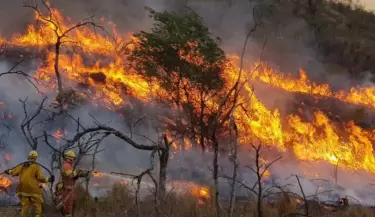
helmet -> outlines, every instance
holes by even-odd
[[[37,159],[38,157],[38,153],[34,150],[32,151],[30,151],[28,155],[28,159]]]
[[[76,157],[75,153],[73,151],[69,151],[67,152],[66,152],[64,156],[65,156],[66,159],[75,159]]]

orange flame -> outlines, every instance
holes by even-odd
[[[13,183],[7,178],[2,176],[1,176],[0,177],[0,187],[7,188]]]
[[[253,92],[250,82],[256,80],[290,92],[297,92],[317,96],[334,98],[349,103],[375,108],[375,102],[374,87],[368,88],[353,88],[348,92],[342,91],[334,92],[328,84],[317,84],[309,80],[306,73],[301,70],[299,79],[263,66],[243,71],[241,79],[244,83],[239,100],[241,107],[236,109],[234,114],[238,127],[241,144],[246,145],[253,143],[255,138],[259,138],[265,145],[277,147],[280,151],[292,151],[298,159],[316,161],[323,160],[353,170],[362,169],[375,173],[375,161],[372,144],[375,140],[375,130],[365,130],[351,122],[340,125],[333,122],[321,111],[316,111],[311,120],[305,120],[301,117],[296,115],[281,116],[278,110],[271,110],[264,105]],[[87,96],[105,103],[110,108],[127,105],[124,95],[131,96],[148,103],[155,97],[163,97],[167,98],[171,95],[161,88],[157,81],[148,82],[132,69],[126,68],[126,59],[123,54],[137,46],[137,40],[127,34],[118,34],[113,23],[113,30],[114,38],[105,37],[84,26],[70,31],[64,39],[64,52],[60,53],[59,71],[63,73],[63,78],[87,87]],[[33,47],[46,51],[46,61],[37,70],[36,78],[43,80],[51,86],[55,87],[54,68],[55,53],[47,48],[55,43],[57,39],[56,31],[59,36],[72,27],[71,21],[63,17],[58,10],[53,9],[51,19],[60,24],[58,29],[50,23],[45,21],[36,13],[35,19],[39,21],[39,25],[30,25],[25,34],[14,36],[10,41],[0,40],[9,45],[28,48]],[[236,63],[240,58],[237,56],[230,56],[230,63],[223,67],[226,87],[222,94],[226,93],[236,81],[239,70]],[[202,64],[200,59],[193,54],[185,53],[180,53],[181,57],[198,64]],[[188,87],[193,98],[198,95],[187,80],[181,81]],[[214,110],[219,104],[212,100],[207,102],[208,106]],[[191,142],[185,141],[187,148],[192,146]],[[73,54],[73,50],[81,50]],[[189,46],[196,46],[195,42]],[[195,104],[199,105],[198,99]],[[50,91],[50,88],[44,90]]]
[[[200,187],[192,189],[192,194],[197,197],[201,198],[210,199],[211,195],[210,197],[210,192],[208,188],[206,187]]]
[[[92,175],[93,173],[93,177],[95,177],[99,178],[104,177],[104,174],[99,172],[93,172]]]
[[[375,108],[375,87],[363,87],[351,88],[348,93],[342,90],[335,93],[328,84],[318,84],[309,80],[306,72],[302,69],[300,69],[300,74],[299,78],[295,78],[291,75],[274,71],[272,68],[264,66],[265,67],[257,67],[257,70],[254,70],[252,74],[252,79],[260,81],[275,87],[281,88],[287,91],[292,92],[296,92],[308,94],[317,96],[333,98],[337,99],[343,102]],[[257,66],[262,64],[257,63]],[[260,70],[260,68],[264,70]]]

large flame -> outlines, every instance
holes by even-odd
[[[318,84],[309,80],[306,72],[302,69],[300,69],[300,74],[299,78],[295,78],[292,76],[284,73],[280,73],[273,71],[273,69],[269,67],[263,67],[262,66],[263,70],[255,70],[252,74],[252,78],[273,86],[284,89],[290,92],[296,92],[314,95],[318,96],[334,98],[340,100],[344,102],[360,105],[366,106],[371,108],[375,108],[375,87],[362,87],[352,88],[347,92],[343,91],[334,92],[331,87],[327,84]]]
[[[128,34],[119,35],[111,22],[114,37],[108,37],[98,34],[87,26],[82,26],[66,33],[73,25],[69,19],[64,18],[58,10],[53,9],[50,19],[60,26],[55,26],[41,18],[37,13],[35,17],[39,25],[29,25],[25,34],[16,35],[9,40],[0,39],[1,42],[14,46],[29,48],[33,47],[45,52],[46,59],[37,71],[36,77],[45,81],[53,87],[56,85],[54,71],[55,52],[52,48],[59,36],[66,34],[62,39],[64,51],[60,53],[59,63],[59,70],[63,75],[65,82],[72,81],[86,87],[88,95],[95,99],[100,99],[110,107],[127,105],[123,97],[125,93],[143,101],[151,101],[158,93],[158,97],[168,95],[160,86],[157,81],[151,82],[146,81],[131,69],[127,69],[124,54],[136,46],[136,41]],[[307,121],[298,115],[281,116],[278,110],[271,110],[261,103],[253,92],[250,82],[245,82],[240,96],[241,108],[235,109],[235,115],[241,138],[241,144],[245,145],[253,142],[254,138],[259,138],[264,144],[278,147],[280,151],[292,150],[298,159],[316,161],[323,160],[350,169],[362,169],[375,173],[375,161],[372,144],[375,138],[374,131],[361,129],[352,122],[341,125],[334,124],[322,111],[316,111],[311,120]],[[241,81],[249,81],[256,80],[290,92],[297,92],[322,97],[328,97],[340,100],[344,102],[375,108],[374,88],[352,88],[349,92],[341,91],[336,92],[327,84],[317,84],[309,80],[306,73],[302,70],[298,78],[263,67],[255,67],[254,69],[244,70]],[[228,91],[235,82],[239,71],[237,66],[238,56],[230,56],[231,64],[225,65],[225,76]],[[181,57],[186,58],[199,64],[200,60],[189,54],[181,53]],[[217,102],[209,102],[210,106],[217,107]],[[194,89],[191,93],[194,97]]]

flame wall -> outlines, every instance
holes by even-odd
[[[260,137],[268,146],[277,146],[279,151],[288,151],[301,160],[314,161],[323,161],[335,164],[340,161],[349,170],[365,170],[369,172],[374,172],[374,161],[372,144],[374,139],[372,131],[363,129],[353,123],[337,124],[331,121],[324,112],[318,111],[312,113],[310,119],[306,120],[302,117],[295,114],[283,116],[278,110],[269,108],[263,104],[262,98],[271,97],[266,93],[258,93],[245,105],[252,111],[251,118],[239,109],[236,114],[240,128],[243,135],[242,142],[244,146],[252,142],[254,136]],[[119,83],[127,87],[129,95],[147,103],[152,97],[152,91],[149,90],[150,86],[130,70],[125,70],[119,54],[120,41],[133,39],[118,27],[124,22],[115,23],[108,21],[118,19],[102,19],[102,23],[111,29],[117,38],[114,43],[104,36],[94,34],[91,29],[83,29],[73,32],[71,36],[79,41],[86,52],[93,55],[88,57],[81,54],[70,55],[63,53],[61,57],[61,68],[65,73],[65,80],[71,81],[71,84],[84,83],[93,88],[89,92],[94,99],[104,99],[104,103],[110,107],[123,105],[129,102],[117,85]],[[279,34],[270,35],[271,48],[267,48],[264,59],[274,63],[283,62],[281,70],[269,71],[266,67],[257,71],[247,78],[242,78],[261,82],[275,88],[280,88],[288,92],[308,94],[312,97],[324,96],[370,108],[374,107],[373,89],[364,87],[349,90],[337,91],[328,84],[321,85],[312,81],[306,73],[288,75],[280,71],[295,71],[315,57],[315,53],[303,46],[303,42],[289,39],[305,24],[291,28],[299,20],[292,20],[293,22],[282,29],[275,29]],[[251,23],[252,16],[245,19],[241,19],[247,10],[242,4],[227,10],[225,5],[203,4],[191,3],[200,11],[206,11],[211,8],[207,13],[202,14],[208,24],[214,27],[214,32],[222,32],[226,48],[238,54],[242,46],[243,34]],[[45,52],[45,48],[51,45],[54,39],[50,26],[46,25],[41,31],[34,26],[29,26],[26,32],[18,31],[5,41],[13,46],[29,49],[35,48]],[[26,87],[20,84],[19,78],[2,78],[0,79],[2,92],[8,108],[16,114],[22,114],[19,103],[14,99],[31,95],[33,101],[38,99],[38,94],[33,94],[34,89],[30,86]],[[47,64],[38,64],[37,77],[51,86],[42,90],[48,93],[54,85],[52,74],[52,67],[53,53],[46,53]],[[146,165],[140,156],[147,157],[141,153],[134,154],[131,150],[114,140],[109,142],[118,155],[118,159],[127,153],[132,156],[126,169],[139,165]],[[263,41],[259,35],[253,38],[249,47],[251,55],[246,57],[250,64],[245,68],[248,76],[262,51]],[[95,110],[88,106],[76,111],[75,115],[82,117],[89,110],[94,110],[101,120],[111,119],[115,121],[119,117],[99,109]],[[61,20],[65,29],[74,22],[74,16],[82,16],[82,10],[76,5],[71,12],[73,19],[66,19],[59,11],[55,11],[57,19]],[[228,86],[233,83],[237,70],[238,55],[234,56],[231,68],[226,69],[226,78]],[[104,86],[89,75],[99,72],[105,74],[107,82]],[[150,25],[149,21],[140,24],[132,20],[128,22],[133,30],[142,29]],[[111,163],[107,161],[113,152],[99,159],[105,170]],[[251,88],[247,83],[242,94],[244,101],[251,93]],[[120,122],[113,124],[120,129],[126,129]],[[133,17],[128,8],[131,19],[143,18],[143,14]],[[156,135],[151,130],[143,128],[139,130]],[[275,106],[285,106],[289,102],[275,103]],[[114,2],[106,4],[106,7],[119,6]],[[157,5],[158,1],[152,1],[148,3]],[[124,162],[119,160],[115,165],[120,165]],[[56,1],[64,8],[65,3]],[[88,116],[85,123],[91,123]],[[22,154],[14,159],[22,159]],[[160,90],[156,84],[153,89]],[[235,27],[243,31],[234,31]],[[280,55],[280,51],[289,53]],[[215,23],[220,18],[223,22]],[[57,129],[62,126],[53,126]],[[97,60],[106,59],[102,62]],[[137,4],[138,9],[141,3]],[[109,57],[109,61],[104,57]]]

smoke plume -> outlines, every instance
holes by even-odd
[[[251,4],[246,0],[233,1],[231,7],[226,0],[208,0],[204,1],[192,0],[105,0],[54,0],[52,5],[74,20],[80,20],[92,14],[98,19],[102,17],[115,23],[120,32],[136,32],[147,29],[153,24],[143,6],[151,7],[156,10],[171,10],[182,11],[187,6],[195,11],[203,18],[204,22],[212,31],[215,36],[219,36],[223,41],[222,46],[228,54],[240,54],[243,48],[247,32],[255,25],[254,18],[262,14],[262,23],[251,37],[244,56],[247,67],[258,61],[264,61],[281,71],[290,72],[297,75],[299,68],[304,68],[313,80],[327,82],[336,88],[346,89],[355,83],[343,75],[339,75],[328,70],[334,68],[340,71],[346,71],[338,66],[328,67],[320,61],[319,53],[309,43],[312,39],[312,34],[307,24],[302,19],[277,11],[272,1],[262,1]],[[21,104],[18,100],[28,98],[28,104],[35,105],[43,98],[29,82],[17,76],[9,75],[0,77],[0,98],[5,104],[5,110],[11,111],[14,119],[7,121],[13,125],[5,152],[12,152],[13,159],[5,166],[15,165],[23,161],[30,148],[23,137],[19,127],[23,117],[23,110]],[[106,139],[102,146],[105,150],[98,155],[96,170],[109,172],[114,171],[136,174],[149,166],[149,159],[150,153],[136,150],[118,139],[111,137]],[[211,157],[210,153],[204,155],[195,151],[175,153],[169,164],[169,178],[189,180],[205,184],[210,183]],[[289,154],[272,151],[285,157],[271,169],[272,178],[282,183],[290,182],[290,175],[295,174],[311,177],[306,171],[319,174],[320,178],[332,180],[332,165],[317,163],[307,165],[294,159],[293,154]],[[4,1],[0,10],[0,35],[9,38],[15,33],[24,32],[34,13],[30,9],[22,7],[22,1]],[[89,114],[93,115],[100,123],[107,123],[113,127],[129,135],[125,120],[119,118],[119,115],[102,108],[94,107],[90,103],[74,111],[72,115],[80,118],[82,125],[92,126],[94,120]],[[371,180],[368,174],[359,173],[360,178],[354,180],[354,173],[339,170],[339,184],[344,186],[346,190],[340,190],[341,196],[348,195],[368,201],[368,195],[357,193],[351,189],[365,189],[358,186],[363,186]],[[258,97],[272,107],[278,108],[282,111],[288,112],[288,102],[294,99],[293,95],[284,94],[268,88],[256,87]],[[135,130],[156,140],[158,135],[151,127],[143,125]],[[247,149],[240,157],[242,165],[253,165],[252,153]],[[306,180],[302,183],[307,193],[311,194],[315,192],[318,184]],[[48,164],[50,157],[46,147],[41,147],[41,163]],[[221,168],[226,169],[230,175],[231,163],[226,156],[221,156]],[[0,71],[6,71],[13,66],[9,61],[2,60],[0,64]],[[255,181],[255,177],[248,171],[243,170],[242,178],[250,182]],[[26,66],[31,74],[36,71],[35,63],[30,63]],[[222,179],[223,193],[228,192],[228,182]],[[68,136],[74,133],[75,128],[71,126],[66,128]],[[136,141],[143,144],[150,143],[145,139],[137,138]],[[82,165],[90,170],[90,161],[84,161]],[[254,6],[259,6],[257,14],[253,16]],[[142,112],[154,112],[150,107]],[[51,133],[60,126],[52,126]],[[296,187],[292,191],[299,192]]]

